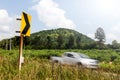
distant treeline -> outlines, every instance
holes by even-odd
[[[31,36],[29,37],[24,37],[24,48],[29,49],[92,49],[99,48],[98,44],[92,39],[88,37],[87,36],[80,33],[76,31],[69,29],[60,28],[58,29],[50,30],[46,30],[38,32],[31,34]],[[10,44],[12,48],[18,48],[20,43],[20,37],[13,37],[13,39],[12,37],[10,42],[10,39],[2,40],[0,43],[0,47],[2,48],[6,48],[9,49]],[[111,45],[107,45],[109,46],[103,44],[103,48],[107,48],[112,46]],[[9,43],[11,42],[11,44]]]

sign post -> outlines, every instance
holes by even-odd
[[[19,56],[19,71],[21,70],[22,60],[23,62],[22,57],[23,57],[22,54],[23,42],[23,40],[24,36],[22,34],[20,37],[20,43]]]
[[[17,20],[21,20],[21,24],[20,33],[20,42],[19,55],[19,63],[18,61],[19,68],[19,72],[21,69],[22,63],[24,63],[24,58],[22,54],[23,50],[22,51],[23,47],[23,41],[25,36],[30,36],[30,28],[31,16],[27,14],[24,12],[22,12],[22,18],[20,19],[18,18]]]

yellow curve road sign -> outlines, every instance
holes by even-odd
[[[26,36],[30,36],[30,28],[31,24],[30,26],[31,19],[31,16],[29,15],[24,12],[22,12],[21,25],[20,34]]]

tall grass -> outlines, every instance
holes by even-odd
[[[39,51],[32,50],[28,50],[24,51],[25,61],[23,65],[22,63],[22,70],[20,71],[18,71],[18,52],[19,51],[15,50],[10,51],[0,50],[0,80],[119,80],[120,78],[120,76],[118,74],[119,72],[111,71],[113,70],[115,70],[115,68],[113,68],[109,69],[109,67],[105,67],[108,65],[101,64],[102,66],[103,67],[97,70],[88,69],[82,68],[79,66],[72,66],[56,64],[51,63],[49,59],[46,59],[45,53],[46,55],[49,54],[55,55],[54,54],[56,53],[60,55],[62,55],[60,54],[67,51],[65,50],[37,50]],[[40,55],[44,55],[43,57]],[[108,70],[112,70],[110,71],[106,71]]]

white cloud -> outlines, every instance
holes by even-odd
[[[113,33],[117,34],[120,33],[120,22],[115,25],[116,26],[111,27],[110,31]]]
[[[36,11],[37,11],[40,22],[41,21],[49,28],[59,28],[57,27],[67,28],[74,29],[75,28],[75,24],[69,19],[65,17],[65,11],[62,9],[60,9],[58,4],[52,0],[40,0],[36,5],[31,8],[34,9]]]
[[[92,4],[93,10],[93,11],[97,12],[97,14],[106,16],[115,17],[119,17],[120,11],[119,7],[120,7],[119,3],[120,5],[120,0],[90,0],[90,2],[94,3]]]
[[[112,33],[109,34],[107,34],[108,39],[113,40],[115,40],[120,39],[116,37],[118,36]]]
[[[7,23],[8,24],[12,19],[13,18],[9,17],[7,11],[3,9],[1,9],[0,12],[0,24],[5,25]]]
[[[9,25],[12,20],[12,18],[8,16],[8,14],[6,10],[2,9],[0,11],[0,32],[8,32],[9,30],[8,23]]]
[[[19,22],[18,24],[15,20],[17,19],[14,17],[10,17],[7,11],[8,10],[2,9],[0,9],[0,40],[7,38],[8,38],[12,37],[16,35],[15,31],[18,30],[19,25],[20,27]]]
[[[93,39],[95,39],[95,35],[90,33],[91,34],[87,34],[87,36]]]
[[[112,43],[113,40],[117,40],[120,44],[120,37],[119,39],[120,36],[113,33],[110,33],[106,34],[107,39],[107,43]]]
[[[120,32],[120,23],[118,23],[118,24],[112,27],[111,27],[110,31],[107,35],[108,39],[112,41],[114,40],[118,40],[116,41],[120,42],[120,34],[119,36]]]

